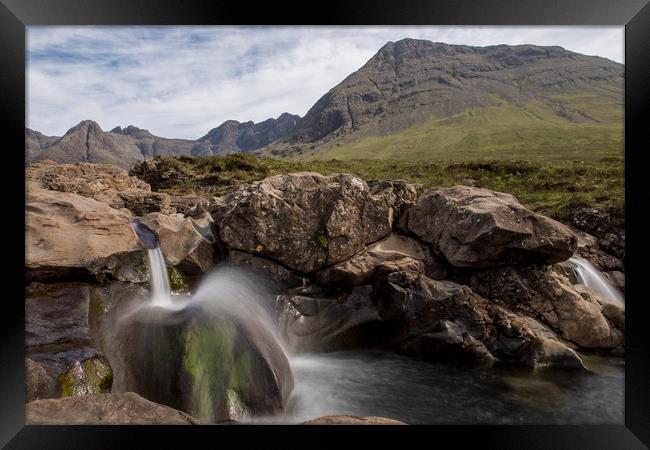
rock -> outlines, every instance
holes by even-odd
[[[415,271],[392,272],[383,280],[374,286],[373,297],[381,318],[385,321],[391,323],[394,330],[391,340],[398,351],[410,355],[432,357],[467,357],[471,359],[488,360],[493,358],[483,342],[493,342],[492,321],[486,308],[486,301],[466,287],[449,281],[435,281]]]
[[[59,284],[49,285],[37,283],[32,283],[26,288],[25,315],[25,325],[26,345],[28,349],[34,351],[39,348],[65,348],[78,347],[90,344],[92,340],[90,336],[88,323],[90,291],[88,286],[78,283]]]
[[[522,313],[537,318],[557,333],[560,338],[583,349],[599,349],[604,350],[616,348],[622,341],[622,336],[612,328],[602,313],[600,305],[595,300],[585,299],[566,277],[548,267],[540,266],[523,267],[502,267],[477,271],[461,280],[479,294],[495,302],[499,302],[518,314]]]
[[[293,379],[288,361],[275,340],[259,322],[259,312],[250,311],[245,322],[230,314],[203,303],[190,305],[179,311],[169,311],[158,308],[147,308],[139,310],[126,317],[122,312],[131,310],[129,304],[114,309],[104,320],[100,332],[102,349],[114,370],[112,392],[135,392],[150,400],[178,409],[206,421],[238,420],[251,414],[274,414],[281,410],[293,387]]]
[[[57,393],[57,385],[53,378],[50,376],[42,365],[28,358],[25,358],[26,388],[26,402],[38,399],[43,399],[55,397]]]
[[[219,237],[229,249],[250,253],[259,253],[301,273],[309,273],[347,259],[363,249],[365,244],[376,241],[390,233],[391,223],[386,198],[373,195],[365,182],[351,175],[341,174],[327,176],[304,172],[270,177],[247,186],[241,187],[221,198],[211,211],[219,230]]]
[[[563,367],[573,369],[587,370],[585,365],[575,351],[569,348],[556,340],[542,337],[538,337],[523,345],[519,350],[518,355],[522,363],[527,366],[533,368],[542,367],[551,365],[555,367]]]
[[[384,198],[389,214],[389,221],[391,226],[399,221],[402,213],[407,206],[414,204],[417,198],[417,191],[415,186],[402,180],[373,180],[367,182],[371,194]]]
[[[577,207],[570,211],[570,220],[572,225],[581,230],[597,237],[602,237],[609,232],[611,219],[610,215],[606,212],[596,208],[586,207]]]
[[[27,403],[26,408],[26,423],[30,425],[191,425],[206,424],[182,412],[147,400],[132,392],[124,393],[95,394],[46,400],[38,400]]]
[[[59,379],[61,395],[63,397],[105,393],[110,392],[113,380],[113,372],[106,358],[100,355],[99,355],[79,361],[75,361],[71,368],[61,375]]]
[[[331,351],[361,348],[381,347],[383,338],[382,320],[370,297],[370,286],[354,288],[350,293],[345,293],[334,296],[327,296],[317,291],[306,295],[297,294],[281,295],[276,298],[276,307],[279,330],[289,348],[293,351]]]
[[[302,425],[409,425],[397,420],[375,416],[367,416],[363,417],[344,415],[340,415],[336,416],[325,416],[310,420],[302,423]]]
[[[154,232],[158,239],[160,247],[169,266],[175,267],[182,273],[190,276],[204,273],[210,270],[214,263],[214,251],[213,247],[214,239],[208,224],[202,224],[196,219],[184,217],[180,214],[172,215],[164,215],[160,213],[150,213],[140,218],[139,222]]]
[[[368,246],[367,249],[347,260],[327,268],[317,273],[316,280],[321,286],[338,289],[369,284],[377,277],[383,276],[390,272],[401,270],[413,270],[425,273],[432,278],[441,279],[446,276],[446,270],[440,261],[435,257],[427,246],[415,240],[393,232],[389,237]]]
[[[250,267],[254,272],[265,275],[272,280],[281,284],[286,287],[295,287],[303,284],[303,278],[296,275],[292,271],[273,261],[263,257],[233,250],[229,252],[230,261],[233,265]]]
[[[549,264],[565,260],[572,256],[577,247],[577,239],[567,227],[551,219],[527,210],[511,195],[485,189],[461,186],[451,188],[429,190],[419,197],[415,205],[408,210],[406,224],[408,230],[422,240],[429,243],[454,266],[479,268],[497,265],[542,263]]]
[[[210,205],[215,201],[206,198],[194,195],[171,195],[170,199],[172,208],[174,208],[177,212],[189,217],[198,218],[202,217],[205,213],[209,211]]]
[[[130,224],[131,215],[123,210],[116,210],[103,203],[76,194],[52,191],[36,188],[33,185],[27,189],[25,259],[27,281],[85,280],[106,277],[125,281],[138,282],[145,281],[143,248]]]
[[[624,259],[625,255],[625,234],[620,235],[612,233],[608,233],[601,238],[598,243],[598,247],[608,253],[615,256],[620,259]]]
[[[56,164],[50,161],[44,161],[29,166],[26,170],[26,180],[37,182],[41,188],[55,191],[73,193],[77,194],[103,202],[116,209],[127,208],[137,216],[152,212],[158,211],[169,214],[174,212],[171,207],[169,195],[162,193],[154,193],[148,184],[134,177],[129,176],[127,172],[119,167],[107,164],[78,163],[74,164]]]
[[[586,285],[577,284],[572,287],[584,298],[591,303],[597,303],[601,307],[603,315],[621,332],[625,332],[625,306],[614,302],[612,300],[604,298]],[[622,336],[621,338],[621,344],[622,342]]]
[[[623,293],[625,293],[625,273],[620,271],[614,270],[609,272],[602,272],[605,276],[612,285],[618,289]]]
[[[533,367],[548,365],[575,368],[584,368],[579,356],[558,339],[553,330],[533,318],[521,313],[515,313],[507,308],[481,297],[468,287],[449,281],[437,281],[415,272],[392,272],[383,282],[376,285],[373,294],[374,300],[383,319],[392,325],[392,339],[398,351],[410,355],[436,359],[445,358],[456,361],[460,358],[489,363],[498,359]]]

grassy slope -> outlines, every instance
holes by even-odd
[[[241,153],[224,157],[170,158],[161,158],[160,171],[179,171],[187,175],[184,181],[161,189],[154,180],[148,180],[154,189],[166,191],[203,192],[220,195],[239,185],[258,180],[270,175],[302,171],[311,171],[327,174],[342,172],[354,174],[366,180],[379,179],[402,179],[419,184],[424,188],[452,186],[466,183],[468,179],[476,180],[479,186],[513,194],[528,207],[560,220],[566,219],[569,209],[575,205],[599,207],[610,211],[616,226],[624,224],[624,161],[620,156],[587,161],[462,161],[450,163],[378,159],[358,160],[311,160],[259,159]]]
[[[571,110],[589,111],[589,116],[596,121],[578,122],[566,120],[553,112],[547,105],[541,102],[532,102],[519,106],[504,102],[496,106],[468,110],[454,116],[442,119],[432,119],[394,134],[377,137],[366,137],[350,143],[338,143],[335,147],[316,153],[305,152],[299,159],[396,159],[438,161],[465,161],[478,159],[569,160],[595,160],[610,156],[622,156],[624,151],[622,104],[620,108],[608,96],[600,100],[592,96],[556,97],[564,103],[571,105]]]

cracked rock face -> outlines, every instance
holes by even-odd
[[[376,241],[388,235],[391,231],[390,208],[384,197],[373,195],[364,181],[351,175],[341,174],[326,176],[315,173],[304,172],[270,177],[247,186],[241,187],[223,197],[212,210],[213,217],[219,229],[219,236],[229,249],[266,256],[300,273],[309,273],[349,258],[364,248],[366,244]]]
[[[526,209],[511,195],[485,189],[465,186],[457,186],[445,189],[433,189],[425,192],[407,212],[406,225],[409,231],[422,240],[431,244],[452,266],[480,268],[500,265],[541,263],[550,264],[563,261],[571,257],[577,248],[577,238],[567,227],[556,221]]]

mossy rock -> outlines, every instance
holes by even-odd
[[[168,267],[168,274],[170,285],[171,290],[176,291],[186,291],[190,288],[187,282],[186,282],[182,274],[174,267]]]
[[[110,392],[113,380],[113,372],[107,360],[103,356],[99,355],[82,361],[78,361],[58,378],[62,397],[75,396]]]

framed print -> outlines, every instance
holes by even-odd
[[[2,104],[5,157],[7,293],[3,311],[1,442],[7,448],[109,448],[187,445],[188,439],[286,439],[311,445],[315,437],[331,445],[343,438],[444,439],[456,446],[501,448],[646,448],[650,445],[649,356],[642,274],[647,250],[644,185],[650,7],[645,1],[489,2],[367,1],[325,4],[320,10],[207,2],[141,1],[137,2],[2,0]]]

